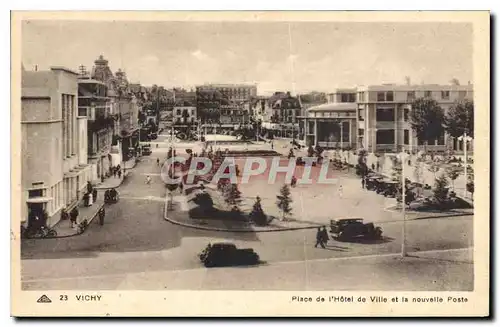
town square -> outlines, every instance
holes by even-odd
[[[21,71],[21,222],[17,235],[21,240],[21,286],[23,290],[122,290],[443,291],[474,291],[474,207],[475,165],[474,82],[472,78],[472,45],[462,42],[473,34],[468,24],[425,23],[391,24],[276,22],[254,26],[249,23],[123,22],[33,21],[22,22],[23,48]],[[78,53],[73,59],[57,52],[64,41]],[[351,58],[362,52],[367,56],[354,63]],[[346,45],[341,51],[331,45],[336,42]],[[431,58],[430,50],[447,54]],[[102,30],[114,35],[110,40],[102,36]],[[381,34],[379,45],[372,40]],[[425,43],[417,35],[427,35]]]

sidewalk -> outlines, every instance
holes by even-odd
[[[123,164],[124,166],[124,170],[121,176],[122,177],[114,176],[109,177],[102,182],[99,183],[94,187],[98,190],[103,190],[115,188],[119,187],[122,183],[126,176],[128,176],[130,169],[132,169],[136,166],[135,157],[134,158],[124,162]]]
[[[89,225],[97,215],[100,209],[104,206],[103,193],[98,194],[98,199],[92,206],[86,207],[81,204],[78,207],[79,215],[77,219],[77,224],[81,223],[85,218]],[[77,228],[71,228],[71,224],[69,219],[67,220],[60,220],[53,228],[57,233],[57,238],[68,237],[78,235]]]

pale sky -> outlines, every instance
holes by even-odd
[[[389,83],[404,83],[404,76],[410,76],[412,83],[448,83],[455,76],[463,85],[472,80],[472,25],[456,23],[382,23],[310,22],[292,23],[278,22],[117,22],[51,21],[31,21],[23,23],[22,34],[22,61],[27,70],[33,69],[36,64],[41,70],[53,66],[63,66],[76,70],[83,64],[90,70],[95,59],[101,54],[108,60],[113,72],[121,68],[126,71],[130,82],[146,85],[158,84],[169,88],[175,86],[191,87],[202,83],[258,83],[258,94],[267,94],[277,91],[293,91],[297,92],[318,91],[332,92],[336,87]]]

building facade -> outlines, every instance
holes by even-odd
[[[409,119],[413,101],[419,98],[433,98],[445,112],[458,101],[467,100],[473,100],[473,85],[431,85],[375,85],[358,88],[356,92],[358,136],[358,147],[366,148],[370,152],[396,152],[401,151],[403,147],[407,150],[417,150],[423,148],[424,142],[417,139],[415,132],[412,130]],[[462,143],[444,134],[441,137],[427,145],[427,150],[441,152],[450,149],[457,151],[463,151]],[[468,145],[470,151],[472,145]]]
[[[47,225],[52,226],[60,220],[60,213],[63,208],[71,210],[82,198],[86,183],[91,177],[90,168],[87,164],[87,117],[78,115],[78,73],[72,71],[65,68],[54,67],[47,71],[22,71],[21,123],[22,139],[22,220],[29,225],[35,216],[41,217],[44,211],[47,215]]]
[[[233,102],[242,102],[249,101],[253,97],[257,96],[257,85],[237,84],[207,84],[196,87],[197,91],[209,90],[217,91],[221,93],[223,97]]]
[[[175,106],[173,109],[173,121],[175,125],[194,125],[198,122],[197,121],[196,107],[192,106]]]
[[[87,144],[88,160],[92,172],[91,179],[93,183],[99,182],[104,178],[109,177],[111,167],[121,163],[120,160],[113,160],[112,151],[113,141],[115,146],[119,141],[117,137],[118,132],[119,116],[115,107],[115,103],[109,95],[108,88],[104,82],[93,79],[81,73],[78,83],[78,110],[79,116],[87,118],[88,124],[87,134],[88,138]]]
[[[306,110],[306,115],[299,117],[299,138],[303,140],[306,145],[320,146],[327,149],[351,149],[356,147],[357,138],[356,131],[356,103],[351,102],[352,96],[356,97],[356,92],[352,90],[337,90],[336,92],[328,95],[328,103],[310,107]]]
[[[126,73],[120,69],[114,74],[109,66],[109,62],[101,55],[98,59],[94,61],[94,66],[91,74],[91,78],[103,82],[107,88],[107,95],[110,99],[110,111],[115,118],[115,133],[112,139],[113,143],[111,150],[112,154],[121,153],[123,161],[129,160],[138,154],[140,131],[138,122],[139,114],[139,103],[143,100],[138,100],[133,92],[138,92],[142,94],[143,89],[133,85],[131,88],[126,76]],[[117,145],[116,139],[120,141],[118,145],[119,150],[116,149]]]

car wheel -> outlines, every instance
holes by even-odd
[[[210,260],[206,260],[205,262],[204,260],[204,266],[208,268],[214,267],[215,266],[214,262]]]

